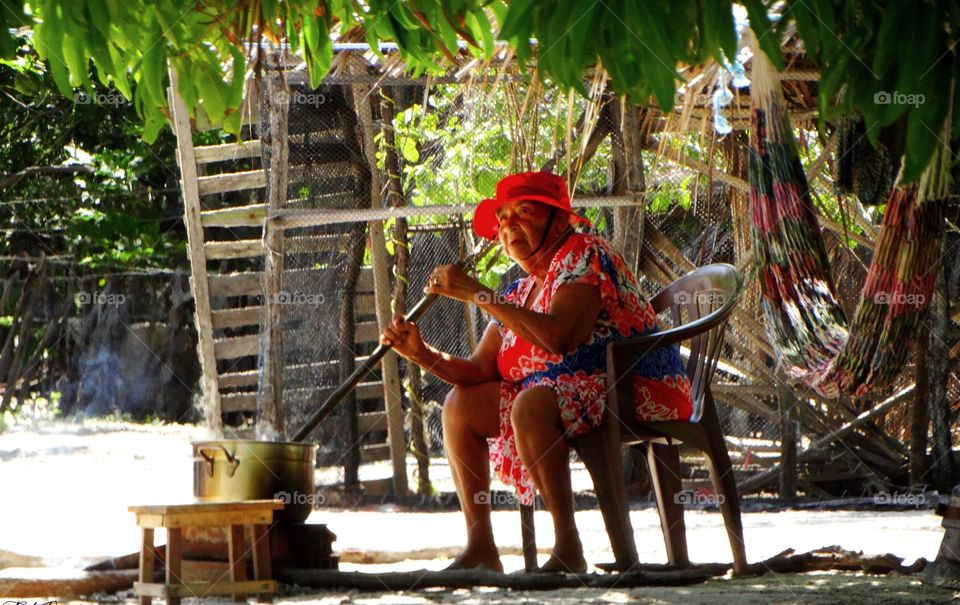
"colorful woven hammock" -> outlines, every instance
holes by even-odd
[[[888,199],[882,225],[868,273],[852,322],[848,323],[837,298],[821,230],[780,91],[779,78],[766,56],[758,48],[754,54],[752,83],[753,107],[749,174],[753,249],[761,283],[762,309],[768,336],[778,356],[778,364],[790,379],[803,382],[825,397],[834,398],[841,394],[859,397],[888,386],[902,370],[932,296],[943,231],[943,202],[920,200],[916,185],[895,188]]]

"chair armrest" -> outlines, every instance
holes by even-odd
[[[608,352],[617,356],[626,355],[632,357],[643,355],[657,348],[674,344],[690,339],[706,332],[727,320],[729,309],[721,308],[696,321],[648,335],[622,339],[608,344]]]

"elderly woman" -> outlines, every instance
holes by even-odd
[[[541,571],[585,571],[586,565],[575,522],[567,439],[590,431],[602,421],[605,392],[605,347],[613,340],[657,331],[655,316],[620,254],[600,238],[575,232],[572,224],[588,222],[572,212],[565,183],[560,177],[543,171],[511,175],[498,182],[495,197],[478,204],[472,225],[479,236],[500,241],[503,251],[527,273],[498,296],[454,264],[435,268],[424,291],[479,305],[492,319],[471,357],[461,359],[425,344],[416,325],[396,318],[380,338],[401,355],[452,385],[443,407],[444,442],[467,527],[467,545],[451,567],[502,570],[491,526],[489,458],[500,480],[514,487],[521,502],[530,504],[539,489],[551,514],[555,532],[555,547]],[[691,389],[676,347],[666,347],[639,360],[634,375],[638,419],[651,421],[688,418],[691,412]]]

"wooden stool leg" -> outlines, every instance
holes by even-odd
[[[231,582],[242,582],[247,580],[246,558],[244,534],[244,529],[242,525],[231,525],[227,533],[228,539],[228,548]],[[235,602],[246,602],[246,594],[235,594],[233,596]]]
[[[166,550],[166,585],[169,587],[176,585],[182,584],[182,528],[167,528],[168,538]],[[169,596],[167,600],[168,605],[180,605],[180,597]]]
[[[268,525],[253,525],[253,546],[254,580],[272,580],[272,575]],[[272,595],[260,593],[258,596],[258,602],[268,603],[272,603]]]
[[[142,537],[139,564],[139,581],[141,584],[154,582],[154,575],[156,552],[154,544],[154,528],[142,528]],[[148,596],[139,596],[139,601],[140,605],[151,605],[152,601],[152,597]]]

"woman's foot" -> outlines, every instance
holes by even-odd
[[[571,573],[585,573],[587,568],[587,564],[582,551],[582,546],[576,546],[562,549],[555,547],[553,552],[547,562],[539,568],[539,572],[544,573],[560,572]]]
[[[445,568],[447,570],[459,570],[481,568],[491,571],[502,573],[503,567],[496,548],[471,548],[469,545],[463,552],[458,555],[450,565]]]

